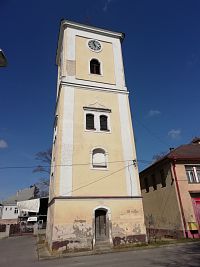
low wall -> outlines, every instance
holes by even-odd
[[[168,238],[177,239],[184,238],[184,234],[182,230],[163,229],[151,228],[146,228],[147,232],[147,236],[149,241],[155,240],[158,239]]]
[[[1,229],[0,234],[0,239],[2,239],[8,237],[9,237],[10,227],[10,225],[1,225],[0,228]]]

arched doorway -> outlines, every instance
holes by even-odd
[[[100,241],[104,241],[108,239],[109,235],[108,231],[109,231],[108,227],[107,210],[102,208],[95,210],[95,236],[96,242]]]

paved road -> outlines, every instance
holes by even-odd
[[[181,245],[150,249],[133,251],[89,256],[57,259],[51,261],[47,260],[38,262],[36,253],[35,238],[22,236],[24,237],[13,237],[8,239],[0,240],[0,267],[74,267],[98,267],[102,266],[117,267],[121,266],[126,267],[166,267],[173,266],[180,267],[184,266],[195,267],[200,267],[200,243],[181,244]]]

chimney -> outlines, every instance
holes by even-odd
[[[174,149],[175,148],[171,147],[169,148],[170,152],[174,150]]]
[[[193,144],[200,144],[200,137],[195,137],[192,141]]]

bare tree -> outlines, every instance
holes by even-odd
[[[163,158],[167,155],[168,152],[164,151],[162,152],[161,152],[157,154],[153,155],[152,159],[153,161],[154,162],[155,162]]]
[[[51,149],[47,149],[46,151],[41,151],[37,153],[36,152],[35,159],[41,163],[40,165],[33,169],[33,173],[46,173],[46,175],[45,176],[40,178],[39,180],[35,185],[37,189],[36,190],[36,196],[41,197],[48,196],[49,190],[49,178],[51,166]]]

